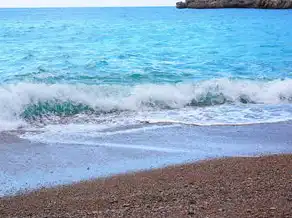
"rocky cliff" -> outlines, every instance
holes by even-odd
[[[195,8],[199,9],[206,8],[256,8],[277,9],[287,9],[292,8],[292,0],[187,0],[184,2],[178,2],[176,5],[177,8]]]

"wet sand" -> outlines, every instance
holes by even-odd
[[[112,133],[107,136],[97,137],[77,137],[80,142],[69,141],[65,143],[62,136],[56,135],[50,133],[36,134],[37,138],[52,139],[57,142],[31,140],[18,138],[22,133],[18,131],[4,133],[0,133],[0,197],[14,194],[22,190],[33,190],[42,187],[49,187],[59,185],[70,184],[86,180],[110,176],[117,174],[164,167],[171,165],[189,163],[200,160],[226,157],[253,156],[287,153],[292,153],[292,137],[291,132],[292,122],[285,123],[263,124],[244,126],[215,126],[211,127],[179,126],[160,126],[154,128],[150,125],[146,125],[146,129],[142,128],[138,131],[127,131],[123,133]],[[59,139],[62,143],[57,143]]]
[[[288,217],[292,217],[292,154],[282,155],[259,157],[242,157],[203,161],[186,165],[182,165],[117,176],[48,189],[44,189],[26,194],[0,199],[0,217]]]

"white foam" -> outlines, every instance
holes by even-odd
[[[143,125],[137,126],[125,126],[121,123],[120,125],[114,124],[109,125],[105,124],[79,124],[57,125],[49,125],[43,128],[31,129],[21,136],[23,138],[35,141],[42,142],[50,142],[50,138],[60,139],[62,141],[61,139],[71,139],[77,137],[78,139],[82,138],[82,140],[87,140],[88,138],[92,138],[110,136],[124,134],[136,133],[141,132],[160,129],[176,127],[176,125],[161,125],[141,126]]]
[[[83,146],[105,147],[114,148],[120,148],[129,149],[142,150],[153,151],[171,153],[188,153],[192,151],[181,149],[169,148],[165,147],[161,147],[157,146],[157,147],[145,145],[130,144],[114,143],[108,143],[86,140],[85,142],[83,139],[79,141],[77,140],[71,140],[65,139],[67,140],[61,139],[63,140],[52,138],[54,137],[50,137],[50,139],[42,137],[38,137],[38,142],[46,143],[59,144],[66,144],[70,146],[74,145]]]
[[[4,85],[0,86],[0,116],[1,130],[7,129],[11,129],[26,125],[25,121],[21,118],[21,114],[28,105],[35,104],[41,102],[57,100],[62,102],[69,101],[86,105],[97,111],[109,112],[113,110],[124,111],[130,111],[126,118],[133,120],[138,120],[142,118],[144,121],[156,119],[169,119],[180,122],[203,123],[230,123],[265,122],[289,120],[292,118],[290,102],[292,98],[292,79],[268,81],[270,82],[259,81],[219,79],[195,83],[165,84],[147,84],[131,86],[111,85],[57,84],[41,84],[23,83]],[[190,109],[186,109],[186,105],[190,104],[194,99],[198,101],[208,95],[208,93],[223,95],[225,99],[236,104],[234,105],[215,106],[200,108],[193,107]],[[254,107],[250,105],[241,108],[240,97],[245,96],[251,101],[257,104]],[[274,112],[275,109],[266,107],[266,105],[278,105],[276,116]],[[180,111],[175,115],[164,109],[169,108]],[[114,122],[119,115],[111,118],[110,122]],[[252,111],[248,108],[259,108],[259,111]],[[163,111],[158,116],[156,111]],[[125,123],[129,121],[124,119]]]

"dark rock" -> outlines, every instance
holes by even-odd
[[[178,2],[176,5],[177,8],[194,8],[198,9],[211,8],[255,8],[276,9],[287,9],[292,8],[292,0],[187,0],[184,2]]]
[[[176,5],[177,8],[180,9],[187,8],[187,4],[184,2],[177,2]]]

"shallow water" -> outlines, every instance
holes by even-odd
[[[73,132],[66,128],[66,138],[63,131],[49,131],[33,135],[29,134],[31,142],[24,140],[20,140],[7,134],[5,143],[0,143],[0,196],[15,194],[20,191],[69,183],[115,174],[154,168],[200,160],[208,158],[218,158],[232,156],[250,156],[268,154],[292,153],[291,123],[278,123],[276,124],[261,124],[241,126],[211,126],[207,127],[191,126],[152,126],[148,126],[148,128],[117,132],[111,132],[101,135],[96,132],[88,132],[84,128],[76,134],[75,127]],[[48,143],[33,143],[33,141],[44,142]]]

